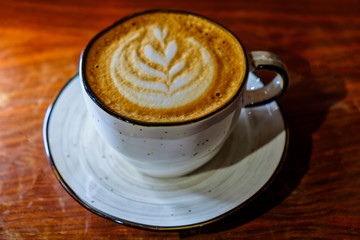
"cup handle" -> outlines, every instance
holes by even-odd
[[[276,75],[271,82],[270,82],[263,87],[255,90],[246,90],[244,97],[244,107],[251,107],[265,104],[272,101],[276,99],[282,95],[286,89],[288,84],[288,77],[285,65],[281,58],[277,55],[273,53],[266,51],[252,51],[249,55],[249,68],[251,72],[258,70],[270,70],[276,72]]]

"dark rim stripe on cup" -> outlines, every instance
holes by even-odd
[[[188,124],[200,121],[205,119],[220,112],[229,106],[241,93],[248,77],[248,68],[249,70],[247,55],[245,49],[243,45],[236,35],[227,28],[211,19],[201,15],[195,13],[179,10],[167,10],[159,9],[157,10],[150,10],[133,14],[133,15],[126,16],[100,32],[92,38],[83,51],[80,58],[79,65],[79,72],[80,78],[87,93],[94,103],[110,115],[125,122],[127,122],[135,125],[150,126],[175,126]],[[197,17],[205,19],[211,23],[217,25],[225,30],[231,34],[237,41],[240,45],[244,54],[245,68],[245,74],[242,82],[239,88],[236,93],[231,99],[218,109],[208,114],[201,117],[190,120],[185,121],[169,122],[148,122],[132,119],[121,115],[112,110],[103,103],[96,95],[92,90],[89,85],[86,78],[85,71],[86,62],[83,60],[87,58],[88,52],[91,47],[96,40],[105,33],[123,22],[140,15],[148,14],[157,12],[172,13],[176,13],[180,14],[197,16]]]

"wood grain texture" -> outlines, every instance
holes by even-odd
[[[127,1],[123,0],[91,1],[5,1],[0,1],[0,239],[176,239],[183,236],[193,239],[360,239],[360,22],[360,3],[354,0],[285,1],[171,1]],[[279,101],[290,131],[290,142],[288,155],[279,174],[269,188],[245,208],[225,219],[199,230],[183,232],[152,232],[130,228],[108,221],[89,212],[72,199],[60,185],[51,170],[44,151],[42,139],[42,125],[46,109],[66,82],[77,73],[79,56],[86,43],[99,31],[124,16],[140,11],[155,8],[164,8],[188,10],[210,17],[228,27],[241,39],[247,50],[269,50],[281,55],[288,67],[290,82],[288,90]]]

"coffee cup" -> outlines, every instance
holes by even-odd
[[[285,91],[288,80],[284,62],[276,55],[266,51],[254,51],[247,54],[242,44],[230,30],[208,18],[190,12],[167,10],[152,10],[125,17],[99,33],[91,40],[82,53],[79,65],[79,77],[88,111],[99,134],[117,153],[120,158],[127,161],[141,173],[155,177],[176,177],[188,174],[205,164],[217,154],[232,131],[239,117],[241,108],[265,104],[276,99]],[[246,85],[249,72],[264,69],[274,71],[276,75],[273,80],[262,88],[254,90],[247,90]]]

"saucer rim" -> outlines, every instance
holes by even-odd
[[[144,230],[157,231],[165,231],[169,232],[200,228],[220,220],[244,208],[265,191],[269,188],[271,184],[280,171],[287,155],[289,143],[289,129],[284,117],[283,112],[279,105],[274,101],[277,105],[284,124],[285,138],[281,157],[279,160],[277,165],[269,179],[250,197],[240,204],[232,209],[228,210],[228,211],[210,219],[200,222],[186,225],[174,226],[159,226],[139,223],[119,218],[95,208],[88,203],[82,200],[78,195],[63,178],[60,172],[57,168],[53,157],[51,153],[50,146],[51,145],[49,137],[49,124],[52,112],[59,98],[72,82],[77,80],[80,76],[76,75],[65,84],[49,105],[44,116],[43,127],[43,142],[47,158],[53,172],[58,181],[68,194],[83,207],[93,213],[99,216],[122,225]]]

